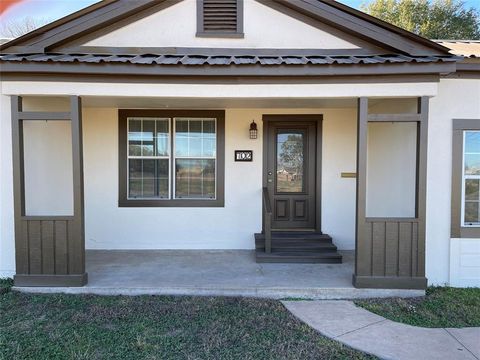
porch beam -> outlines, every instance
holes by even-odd
[[[416,215],[419,220],[418,232],[417,269],[417,276],[424,277],[425,275],[425,258],[426,228],[426,199],[427,177],[428,140],[428,127],[429,105],[429,99],[426,95],[422,97],[418,98],[418,111],[420,118],[417,129],[417,194],[416,192],[417,199],[416,203],[417,207],[417,213]]]
[[[18,113],[18,119],[21,120],[44,120],[42,121],[48,120],[46,121],[55,120],[70,120],[71,118],[71,113],[69,112],[23,112],[23,111]]]
[[[368,98],[362,97],[358,99],[357,122],[357,166],[356,170],[357,174],[356,191],[356,234],[355,271],[354,275],[363,274],[369,274],[371,269],[371,246],[370,239],[363,236],[366,230],[366,188],[367,176],[366,172],[367,166],[367,141],[368,119]]]
[[[413,114],[407,113],[402,113],[400,114],[369,114],[368,117],[368,122],[418,122],[422,119],[420,114],[411,113]]]
[[[11,96],[12,138],[12,151],[13,173],[14,201],[15,244],[16,266],[16,274],[29,274],[29,269],[28,238],[21,235],[22,233],[22,223],[20,219],[24,213],[25,205],[24,196],[25,192],[24,185],[24,161],[23,130],[23,123],[18,116],[22,111],[22,97],[16,96]]]
[[[71,96],[70,100],[71,114],[72,147],[73,165],[73,190],[74,200],[73,204],[75,217],[72,222],[73,232],[73,241],[69,243],[69,249],[71,262],[69,271],[75,274],[81,274],[85,273],[85,254],[84,231],[84,191],[83,158],[82,124],[81,103],[81,98],[77,96]]]

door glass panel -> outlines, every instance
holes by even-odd
[[[296,131],[280,130],[277,134],[276,180],[276,191],[279,193],[297,193],[304,192],[304,143],[305,141],[303,132]]]

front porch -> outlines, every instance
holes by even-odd
[[[354,251],[342,251],[343,264],[256,264],[254,251],[248,250],[144,250],[86,250],[86,268],[89,278],[88,284],[83,287],[16,287],[17,290],[26,292],[92,294],[109,295],[190,295],[213,296],[242,296],[279,299],[292,298],[319,299],[344,299],[399,296],[405,297],[425,295],[423,290],[369,289],[358,289],[352,286],[352,274],[354,270]]]
[[[19,94],[10,97],[13,138],[16,240],[17,272],[14,281],[19,288],[32,286],[31,291],[59,291],[85,293],[174,294],[235,295],[283,298],[298,297],[319,299],[421,295],[426,285],[424,268],[426,137],[428,100],[433,84],[428,82],[406,90],[403,84],[376,85],[360,94],[343,93],[349,97],[326,98],[331,87],[315,86],[308,97],[285,99],[277,97],[269,98],[195,98],[101,96],[97,94],[67,97],[63,95],[38,96],[38,89],[10,88],[11,92]],[[313,230],[322,236],[330,235],[327,250],[351,250],[342,264],[256,264],[253,250],[255,246],[267,256],[275,256],[280,245],[268,217],[281,219],[280,208],[266,209],[262,191],[269,183],[264,147],[265,116],[289,116],[294,124],[303,116],[323,116],[315,131],[317,148],[309,149],[307,157],[317,157],[319,163],[310,165],[314,193],[306,202],[314,202]],[[182,116],[197,117],[216,108],[217,116],[215,197],[217,206],[207,206],[208,199],[202,200],[202,207],[190,199],[182,200],[175,191],[176,171],[170,166],[165,198],[124,200],[127,193],[126,174],[128,134],[126,123],[122,123],[121,112],[126,107],[137,114],[133,119],[167,121],[171,129],[165,135],[174,142],[170,154],[175,154],[177,119]],[[237,149],[251,150],[255,159],[249,163],[236,163],[232,156]],[[248,128],[253,118],[259,125],[259,139],[248,138]],[[39,143],[56,145],[50,150],[36,151]],[[254,234],[263,231],[264,241],[255,245]],[[385,87],[395,91],[384,98]],[[368,152],[375,155],[369,164],[366,158]],[[382,142],[367,144],[368,137]],[[312,95],[321,88],[322,97]],[[74,178],[62,177],[70,171]],[[306,206],[299,210],[312,213]],[[315,250],[326,247],[315,244]]]

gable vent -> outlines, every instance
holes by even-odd
[[[243,36],[243,0],[199,0],[197,3],[198,18],[197,35],[202,36],[219,36],[219,37],[232,35]]]

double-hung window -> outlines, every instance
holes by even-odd
[[[463,226],[480,226],[480,131],[464,131],[463,134],[463,179],[462,184],[463,188],[462,195],[462,220]]]
[[[176,111],[158,110],[119,110],[119,206],[223,206],[224,158],[224,111],[194,111],[180,110]]]
[[[480,119],[453,119],[452,124],[453,133],[452,142],[452,171],[451,228],[451,238],[480,238]]]

